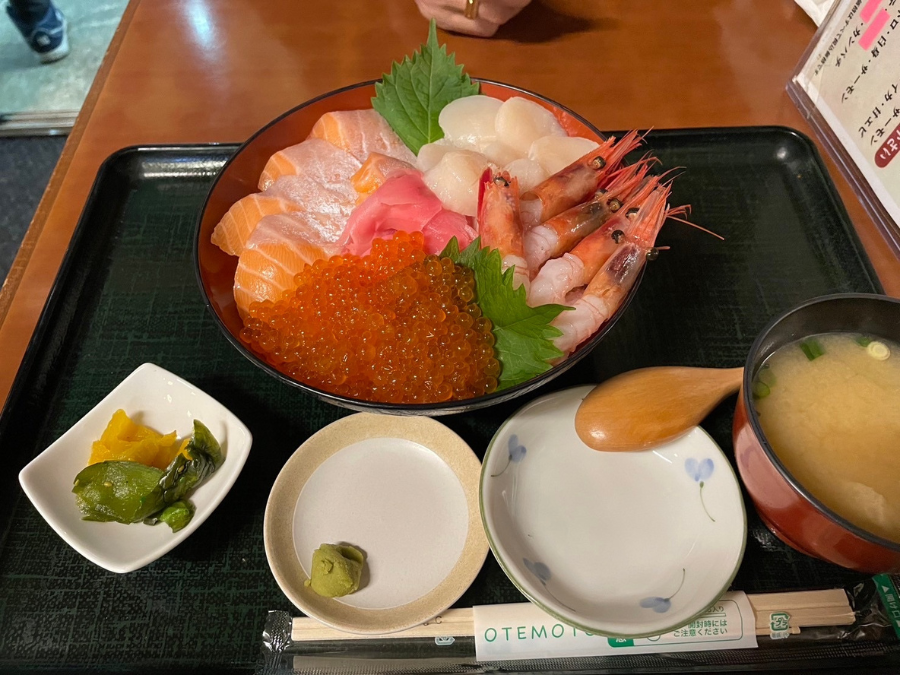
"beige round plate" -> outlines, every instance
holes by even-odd
[[[488,550],[479,510],[478,489],[481,464],[469,446],[445,425],[426,417],[400,417],[363,413],[342,418],[314,434],[291,456],[274,483],[265,511],[264,540],[269,567],[283,592],[303,613],[339,630],[362,634],[386,634],[416,626],[443,612],[459,598],[480,571]],[[360,589],[356,593],[337,599],[324,599],[305,586],[313,550],[323,543],[348,543],[361,549],[368,555]]]

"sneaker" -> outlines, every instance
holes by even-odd
[[[20,18],[11,5],[7,5],[6,10],[12,21],[28,43],[30,47],[38,56],[42,63],[49,63],[63,58],[69,53],[69,49],[66,29],[67,25],[66,19],[60,11],[51,5],[43,18],[35,24],[27,23]]]

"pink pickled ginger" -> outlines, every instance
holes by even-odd
[[[397,231],[423,232],[426,253],[436,254],[442,251],[451,238],[456,237],[461,250],[471,242],[477,234],[466,217],[443,207],[439,199],[425,184],[419,172],[391,176],[367,199],[352,212],[346,227],[338,242],[349,254],[364,255],[368,253],[375,238],[388,239]]]

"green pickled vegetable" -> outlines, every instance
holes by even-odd
[[[819,341],[814,338],[809,338],[800,342],[800,347],[806,356],[808,360],[812,361],[825,354],[824,349]]]
[[[184,500],[187,494],[221,466],[224,460],[219,443],[205,425],[195,419],[194,432],[183,453],[179,453],[164,472],[136,462],[124,461],[108,461],[88,466],[77,475],[73,488],[78,506],[86,520],[114,521],[128,524],[143,521],[150,523],[165,522],[175,531],[183,528],[193,516],[194,507]]]
[[[167,507],[157,515],[144,520],[145,524],[156,525],[159,521],[169,525],[173,532],[177,532],[187,525],[194,513],[195,509],[191,503],[185,500],[180,500]]]
[[[146,497],[159,503],[159,510],[182,499],[184,496],[221,466],[223,458],[219,444],[205,425],[195,419],[194,424],[194,433],[184,451],[189,457],[182,453],[178,454],[166,470],[158,485],[158,489]]]
[[[76,477],[73,489],[78,506],[85,520],[130,523],[139,522],[159,509],[155,502],[147,501],[147,496],[155,490],[164,474],[161,470],[132,461],[107,461],[86,467]]]

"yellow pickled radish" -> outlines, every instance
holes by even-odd
[[[186,451],[186,447],[190,441],[190,437],[185,437],[180,443],[176,442],[166,449],[161,449],[157,456],[157,461],[153,464],[158,468],[165,469],[175,458],[179,454],[183,454],[190,459],[190,455]]]
[[[161,469],[165,469],[178,452],[183,449],[186,442],[179,444],[174,431],[164,435],[148,427],[135,422],[121,409],[115,412],[99,440],[93,443],[89,464],[112,460],[136,462]]]

